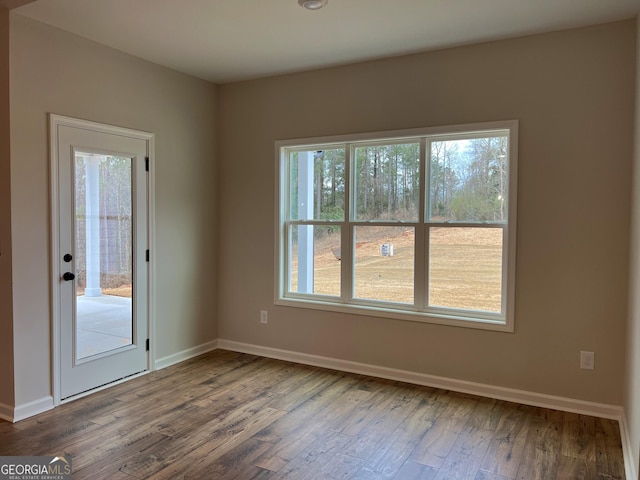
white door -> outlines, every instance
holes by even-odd
[[[151,134],[51,115],[53,226],[54,318],[54,366],[58,378],[54,398],[58,402],[144,371],[148,369],[148,298],[149,279],[148,258],[148,168]]]

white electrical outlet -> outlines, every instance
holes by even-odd
[[[594,370],[595,364],[595,359],[594,352],[582,351],[580,353],[580,369]]]
[[[260,323],[264,325],[268,324],[268,311],[264,310],[261,310],[260,315]]]

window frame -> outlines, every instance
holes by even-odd
[[[516,261],[518,120],[501,121],[354,134],[275,141],[276,172],[275,231],[275,281],[274,304],[281,306],[315,309],[334,312],[506,332],[514,332]],[[485,138],[497,133],[508,135],[508,198],[506,222],[437,222],[431,220],[431,210],[429,144],[434,141]],[[473,227],[502,229],[502,272],[501,313],[428,306],[429,242],[429,229],[433,227]],[[355,170],[351,157],[357,147],[375,145],[387,145],[410,142],[419,143],[420,187],[417,222],[356,220],[356,195],[351,194],[355,184]],[[354,298],[354,233],[356,226],[411,226],[415,229],[414,288],[414,305]],[[310,151],[345,147],[344,179],[345,215],[342,220],[290,220],[289,153],[295,151]],[[288,292],[289,273],[288,242],[288,229],[295,225],[339,225],[341,232],[341,296]]]

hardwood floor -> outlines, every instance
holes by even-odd
[[[618,422],[489,399],[219,350],[88,396],[16,424],[0,422],[0,455],[71,455],[75,480],[90,479],[134,480],[139,479],[216,479],[327,480],[331,479],[392,480],[470,479],[481,480],[624,479],[624,467]]]

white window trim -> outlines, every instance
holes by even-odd
[[[275,204],[275,280],[274,305],[401,320],[514,333],[516,262],[518,147],[518,120],[503,121],[422,128],[402,130],[284,140],[275,141],[276,175]],[[472,316],[459,315],[454,309],[428,307],[430,311],[412,310],[411,306],[399,308],[397,304],[355,299],[347,300],[343,298],[327,296],[289,293],[285,298],[285,283],[286,237],[284,233],[286,196],[287,169],[283,167],[287,160],[283,152],[285,148],[305,150],[314,149],[326,149],[347,143],[379,141],[384,144],[409,140],[425,142],[425,137],[440,140],[470,132],[470,138],[480,137],[485,133],[491,133],[498,130],[509,130],[509,185],[508,222],[504,232],[503,267],[503,306],[504,316],[472,310]],[[421,199],[426,209],[426,165],[422,164]],[[454,226],[469,226],[491,228],[503,228],[495,224],[461,223],[456,222]],[[421,215],[420,221],[403,225],[427,228],[434,223],[424,221],[425,216]],[[345,201],[350,201],[350,180],[345,187]],[[356,225],[360,222],[346,218],[344,224]],[[416,254],[424,258],[426,250],[418,248]],[[349,152],[344,160],[349,163]],[[421,158],[421,162],[427,163],[425,158]],[[318,224],[327,224],[319,220]]]

